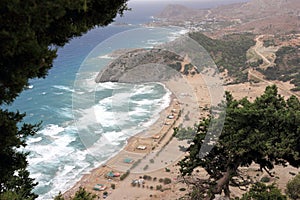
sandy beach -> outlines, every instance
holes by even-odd
[[[64,197],[67,199],[72,196],[77,191],[79,187],[84,187],[86,190],[95,194],[102,198],[104,191],[95,191],[94,186],[101,183],[107,187],[105,191],[109,194],[107,199],[133,199],[137,198],[142,199],[146,188],[153,193],[153,197],[161,198],[162,195],[166,195],[166,197],[170,197],[167,193],[156,190],[156,186],[162,184],[164,189],[172,187],[179,187],[181,184],[173,184],[177,181],[179,173],[177,163],[185,154],[184,148],[188,147],[187,141],[179,141],[173,137],[173,128],[179,126],[188,127],[192,126],[199,121],[202,117],[207,116],[208,112],[207,110],[210,106],[210,95],[203,77],[201,74],[196,74],[187,76],[175,77],[169,81],[161,82],[172,92],[170,105],[160,113],[159,119],[145,131],[138,134],[128,139],[125,147],[116,155],[110,159],[105,164],[98,167],[82,177],[80,181],[76,183],[73,187],[64,193]],[[158,179],[153,181],[145,180],[144,184],[137,190],[138,187],[131,187],[132,180],[139,179],[146,175]],[[117,173],[121,175],[130,170],[129,176],[120,182],[120,177],[106,177],[109,172]],[[171,179],[171,184],[165,185],[159,182],[161,178],[167,178]],[[174,188],[172,193],[176,196]],[[114,184],[115,189],[111,189]],[[144,199],[149,199],[148,195]],[[132,197],[133,193],[136,197]]]

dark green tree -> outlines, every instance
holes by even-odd
[[[118,13],[122,13],[126,7],[126,0],[47,0],[43,1],[37,0],[28,0],[24,1],[12,0],[1,0],[0,5],[1,12],[0,21],[1,26],[0,33],[0,40],[1,44],[0,53],[0,103],[10,103],[24,88],[28,83],[28,79],[45,77],[48,71],[52,66],[53,60],[56,56],[56,46],[62,46],[75,36],[79,36],[96,26],[105,26],[112,22]]]
[[[179,162],[182,175],[188,175],[192,173],[195,168],[200,166],[204,168],[209,175],[209,179],[199,179],[192,181],[196,185],[198,193],[205,194],[205,199],[213,199],[215,194],[221,194],[223,191],[228,198],[230,195],[229,185],[240,186],[251,183],[245,181],[237,183],[233,177],[239,177],[243,179],[239,172],[238,168],[242,166],[248,166],[254,163],[259,164],[260,170],[264,170],[271,176],[273,175],[268,171],[273,168],[276,164],[286,165],[288,161],[293,167],[299,167],[300,163],[299,151],[300,133],[300,117],[299,100],[293,96],[286,100],[278,94],[277,87],[275,85],[267,87],[263,95],[259,97],[252,103],[245,98],[240,100],[234,100],[231,94],[227,92],[226,95],[227,104],[225,121],[221,135],[218,139],[211,137],[210,141],[204,140],[206,134],[210,123],[218,119],[206,119],[200,123],[196,131],[196,136],[192,144],[189,148],[189,155]],[[204,142],[214,146],[208,155],[201,155],[200,149]]]
[[[16,113],[0,110],[0,147],[1,145],[0,155],[1,159],[0,164],[0,194],[11,191],[5,195],[11,195],[13,194],[19,197],[14,199],[25,199],[29,197],[37,197],[31,191],[36,184],[33,183],[33,179],[29,178],[29,174],[27,170],[26,172],[27,163],[26,159],[27,153],[17,150],[18,148],[27,146],[25,141],[27,136],[32,135],[38,130],[39,125],[24,124],[18,129],[18,125],[22,120],[25,114]]]
[[[64,200],[64,198],[62,194],[61,193],[60,191],[59,194],[53,199],[56,200]]]
[[[83,188],[79,188],[79,189],[75,194],[74,198],[71,199],[74,200],[94,200],[97,196],[94,194],[92,194],[88,192]]]
[[[0,97],[0,175],[0,195],[1,199],[35,199],[36,195],[31,192],[36,183],[29,178],[29,174],[26,168],[28,164],[26,159],[27,153],[21,150],[26,144],[26,137],[36,133],[40,125],[23,124],[22,120],[25,115],[18,112],[14,113],[3,109],[3,106],[9,106],[14,100],[28,85],[28,80],[35,78],[44,78],[47,74],[48,70],[53,66],[53,61],[56,57],[57,48],[64,45],[75,36],[79,36],[91,29],[97,26],[105,26],[112,22],[118,13],[121,14],[127,9],[126,4],[127,0],[26,0],[22,1],[16,0],[1,0],[0,5]]]
[[[300,173],[297,175],[287,183],[286,189],[286,193],[289,197],[290,198],[294,200],[296,200],[300,198]]]
[[[84,188],[80,187],[78,191],[75,194],[73,198],[70,199],[73,200],[94,200],[97,196],[94,194],[92,194],[86,191]],[[64,200],[64,198],[60,192],[59,195],[54,198],[54,200]]]
[[[249,192],[245,193],[240,200],[285,200],[287,199],[285,195],[283,195],[279,189],[273,184],[268,186],[262,183],[258,183],[260,182],[253,184]]]

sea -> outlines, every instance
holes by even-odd
[[[18,110],[26,113],[25,122],[30,123],[38,123],[42,121],[41,130],[35,135],[27,140],[27,145],[24,151],[30,152],[28,158],[30,175],[38,184],[34,191],[43,200],[53,199],[59,192],[63,192],[72,187],[82,176],[109,159],[123,148],[128,138],[146,129],[158,119],[159,113],[169,105],[171,92],[161,84],[157,83],[135,84],[114,83],[110,82],[96,84],[94,80],[100,70],[104,68],[112,59],[109,54],[115,50],[125,48],[150,48],[156,45],[173,40],[187,31],[177,27],[159,28],[144,27],[142,24],[156,20],[152,17],[163,9],[163,4],[158,5],[154,3],[147,4],[136,1],[128,5],[133,9],[124,13],[125,17],[118,17],[115,24],[104,27],[97,27],[79,37],[73,39],[63,47],[58,49],[58,57],[54,60],[54,65],[45,79],[36,79],[30,80],[30,86],[16,100],[9,110]],[[194,4],[200,7],[212,7],[211,2]]]

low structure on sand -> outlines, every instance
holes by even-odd
[[[139,150],[145,150],[147,147],[143,145],[140,145],[136,148]]]
[[[93,188],[93,190],[98,191],[104,191],[107,187],[105,185],[101,184],[96,184]]]
[[[110,173],[109,171],[106,175],[107,178],[120,177],[120,173],[118,173],[110,171]]]

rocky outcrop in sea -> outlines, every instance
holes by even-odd
[[[181,64],[185,58],[172,52],[167,50],[156,48],[152,49],[138,49],[130,50],[126,49],[122,54],[118,53],[119,56],[115,59],[99,73],[95,80],[97,83],[102,82],[112,82],[133,83],[152,82],[165,81],[171,78],[176,76],[180,76]]]

